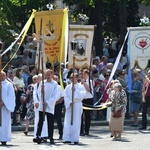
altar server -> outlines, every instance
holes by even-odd
[[[15,107],[15,93],[14,88],[12,83],[7,80],[6,79],[6,73],[3,71],[1,71],[1,84],[0,89],[1,93],[0,98],[1,98],[0,103],[1,118],[0,135],[0,143],[1,141],[2,145],[7,145],[5,144],[9,141],[11,141],[11,112],[13,112]]]
[[[63,137],[64,143],[69,143],[73,142],[74,144],[78,144],[79,140],[80,130],[81,123],[82,107],[82,100],[84,99],[86,92],[85,87],[80,83],[78,83],[78,74],[75,73],[74,76],[74,80],[73,78],[73,74],[71,74],[71,79],[73,83],[74,81],[74,87],[73,84],[69,84],[65,89],[64,94],[64,101],[66,110],[65,115],[64,124],[64,128]],[[73,120],[72,125],[71,123],[71,119],[72,115],[71,114],[73,113]],[[74,93],[73,102],[72,100],[72,89]],[[72,106],[73,108],[73,112],[72,111]]]

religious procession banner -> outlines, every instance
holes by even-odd
[[[131,71],[135,66],[137,66],[143,70],[147,68],[149,60],[150,60],[150,27],[131,27],[129,28],[128,29],[129,33],[128,42],[128,54],[130,63],[130,67]]]
[[[69,45],[68,62],[68,67],[71,68],[73,67],[73,57],[75,57],[75,61],[74,64],[76,68],[90,67],[91,59],[91,53],[93,41],[94,29],[94,25],[70,25],[69,28],[69,39],[68,43]]]
[[[68,20],[68,10],[67,8],[65,9],[56,10],[50,11],[46,11],[36,12],[35,15],[35,23],[37,39],[41,38],[44,42],[44,48],[45,58],[45,62],[50,62],[53,64],[57,62],[63,62],[65,58],[66,53],[65,46],[65,36],[68,36],[66,35],[65,35],[68,25],[67,26]],[[41,31],[42,29],[42,33]]]

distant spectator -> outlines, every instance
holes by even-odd
[[[29,57],[29,49],[24,49],[23,54],[22,61],[23,59],[23,64],[21,65],[28,65],[35,64],[31,61],[33,60]]]
[[[97,56],[93,59],[93,65],[95,65],[96,66],[98,71],[99,71],[99,67],[98,67],[100,62],[100,58],[101,57]]]
[[[114,65],[113,63],[107,63],[107,67],[106,65],[107,69],[112,70]]]
[[[24,81],[22,77],[22,73],[21,69],[17,69],[16,72],[16,73],[13,80],[15,86],[17,90],[16,95],[16,109],[15,107],[17,115],[16,118],[17,116],[17,123],[20,124],[21,124],[20,115],[22,112],[22,107],[20,99],[22,93],[25,93],[25,86]]]
[[[24,81],[25,85],[26,90],[28,86],[28,82],[29,72],[29,67],[27,65],[23,65],[22,68],[22,77]]]
[[[110,57],[109,52],[109,44],[105,44],[103,50],[103,55],[108,57],[109,58]]]
[[[99,72],[104,66],[106,69],[108,61],[108,57],[106,56],[102,56],[101,61],[98,66]]]
[[[28,78],[28,85],[32,84],[33,82],[32,78],[33,78],[34,75],[37,75],[37,68],[33,65],[34,66],[30,66],[29,69],[30,74]]]
[[[104,68],[101,68],[99,77],[103,78],[103,80],[105,80],[105,76],[107,72],[107,68],[106,67],[102,67]]]
[[[132,93],[129,93],[129,110],[131,114],[132,112],[134,119],[134,124],[131,126],[136,127],[138,126],[138,115],[140,106],[140,102],[138,103],[134,101],[136,100],[134,96],[135,94],[139,97],[141,97],[141,102],[142,100],[142,82],[139,80],[138,75],[138,74],[134,72],[132,76],[133,77],[132,82]]]

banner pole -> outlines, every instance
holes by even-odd
[[[45,97],[44,86],[44,62],[43,64],[44,58],[44,50],[43,45],[42,30],[42,19],[41,17],[40,24],[40,31],[39,46],[39,58],[42,64],[41,63],[42,67],[41,65],[42,69],[42,92],[41,90],[42,94],[43,106],[43,120],[45,120],[45,108],[44,103],[45,99],[44,101]],[[38,66],[39,68],[41,67],[39,66]]]
[[[73,105],[74,99],[74,78],[75,64],[75,54],[73,54],[73,71],[72,84],[72,99],[71,112],[71,125],[73,125],[73,109],[74,105],[73,107],[74,103]]]

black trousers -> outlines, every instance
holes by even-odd
[[[63,135],[63,131],[62,118],[62,103],[55,105],[55,109],[54,118],[56,120],[58,128],[59,134],[61,137]]]
[[[81,128],[80,133],[82,134],[86,133],[84,134],[89,134],[89,131],[91,123],[91,119],[92,111],[90,110],[83,110],[83,112],[81,120]],[[84,99],[82,102],[84,107],[85,106],[93,106],[93,98],[88,98],[90,99]]]
[[[51,139],[53,138],[54,124],[54,115],[50,113],[45,112],[45,113],[47,120],[48,134],[48,138]],[[44,119],[43,112],[41,111],[39,111],[39,120],[37,130],[36,136],[39,137],[41,137],[41,135],[43,124]]]
[[[142,116],[142,127],[145,128],[147,127],[147,115],[148,109],[150,106],[150,97],[148,96],[145,97],[146,102],[144,104],[143,102]]]

